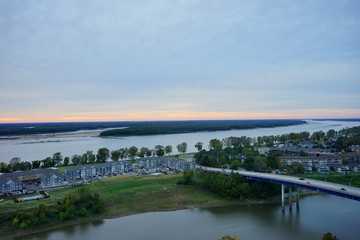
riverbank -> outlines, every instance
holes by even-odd
[[[102,137],[115,137],[138,136],[156,135],[177,134],[185,133],[208,132],[217,131],[240,130],[248,129],[265,128],[269,128],[289,126],[295,125],[306,124],[306,121],[300,120],[213,120],[211,121],[180,121],[148,122],[130,126],[127,128],[109,130],[101,132],[100,135]]]
[[[105,204],[106,208],[106,212],[100,215],[94,215],[88,218],[79,218],[64,222],[57,222],[37,227],[36,229],[14,230],[11,228],[11,224],[6,226],[3,223],[0,227],[1,234],[0,239],[7,239],[55,229],[71,225],[98,220],[123,217],[136,214],[150,212],[171,211],[194,208],[205,208],[221,206],[238,205],[269,204],[275,204],[280,202],[277,198],[267,200],[267,201],[230,200],[219,196],[195,186],[176,185],[183,175],[168,175],[166,176],[120,176],[102,179],[98,182],[84,186],[92,192],[98,193]],[[20,203],[15,203],[11,200],[0,203],[0,215],[2,215],[20,210],[24,211],[33,209],[42,203],[49,207],[56,206],[57,202],[62,199],[67,194],[75,193],[80,187],[69,187],[50,191],[50,198]]]
[[[100,133],[105,130],[91,130],[93,131],[81,132],[72,132],[60,133],[42,134],[22,135],[13,136],[1,137],[0,136],[0,141],[3,140],[19,140],[28,141],[32,140],[49,139],[57,139],[76,138],[95,137],[99,137]],[[39,142],[34,142],[37,143]]]

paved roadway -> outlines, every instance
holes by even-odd
[[[249,179],[271,182],[280,184],[284,184],[290,186],[299,187],[321,192],[352,199],[355,200],[360,201],[360,188],[328,182],[311,179],[306,178],[302,178],[284,175],[275,174],[267,173],[254,172],[242,170],[235,170],[223,169],[207,167],[199,167],[205,171],[212,172],[218,172],[226,174],[230,174],[232,171],[240,174]]]

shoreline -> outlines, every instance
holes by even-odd
[[[8,136],[0,137],[0,141],[10,140],[17,141],[32,140],[51,139],[55,138],[60,139],[65,138],[72,138],[76,137],[80,138],[85,137],[99,137],[99,134],[104,130],[93,130],[95,131],[87,132],[76,132],[58,133],[42,134],[36,135],[38,134],[32,135],[26,135]]]
[[[268,205],[280,205],[281,201],[280,196],[276,195],[264,200],[255,200],[247,199],[243,200],[233,199],[227,199],[208,196],[204,198],[194,198],[188,197],[188,193],[193,191],[192,189],[186,186],[180,186],[181,189],[170,197],[173,204],[167,205],[158,205],[150,204],[150,205],[138,208],[133,208],[134,202],[133,200],[129,201],[130,205],[126,205],[126,201],[122,203],[120,208],[116,203],[109,202],[104,213],[98,215],[94,215],[84,218],[78,218],[63,222],[59,222],[55,221],[47,224],[48,225],[42,225],[24,230],[14,229],[9,225],[2,229],[4,235],[0,235],[0,239],[14,239],[20,237],[30,236],[42,232],[55,231],[62,228],[97,221],[103,221],[109,219],[115,219],[140,214],[154,212],[167,212],[191,209],[212,208],[230,206],[245,206]],[[302,190],[301,193],[301,197],[318,194],[317,192]],[[164,178],[152,178],[162,182],[164,181]],[[116,181],[114,184],[126,183],[126,181]],[[58,191],[58,195],[62,195],[64,191]],[[171,177],[172,181],[177,181],[172,175]],[[131,193],[127,189],[126,193]],[[150,202],[155,199],[149,199]],[[136,202],[137,204],[141,204],[141,202]],[[139,178],[143,180],[147,178]],[[53,193],[53,197],[57,198]],[[131,180],[134,178],[130,176]],[[119,180],[124,178],[118,178]],[[171,182],[167,184],[172,184]],[[69,190],[74,190],[70,188]]]
[[[294,124],[288,124],[277,126],[271,126],[249,127],[245,127],[225,129],[211,130],[213,129],[205,130],[187,130],[179,132],[165,132],[142,134],[137,134],[113,135],[109,135],[101,136],[100,134],[103,132],[115,130],[120,130],[128,127],[107,128],[91,130],[67,132],[50,133],[40,134],[18,135],[8,135],[0,136],[0,142],[8,140],[13,141],[23,141],[32,140],[49,139],[55,138],[59,139],[64,138],[88,137],[111,138],[118,138],[138,136],[166,135],[177,134],[182,134],[204,132],[219,132],[235,130],[246,130],[266,128],[286,127],[306,124],[309,123],[305,120],[301,120],[301,122]]]
[[[186,210],[190,209],[207,208],[212,208],[228,206],[264,205],[270,205],[279,204],[281,201],[269,200],[257,200],[259,201],[251,200],[244,200],[237,202],[231,202],[235,200],[229,200],[229,203],[220,203],[215,204],[207,203],[196,204],[196,206],[187,206],[183,208],[173,208],[155,211],[144,211],[142,212],[132,211],[125,213],[112,215],[111,213],[107,213],[100,215],[95,215],[85,218],[81,218],[61,223],[57,222],[50,224],[46,226],[34,229],[20,230],[16,230],[12,233],[8,233],[2,237],[0,234],[0,240],[11,239],[16,239],[22,237],[30,236],[38,233],[52,231],[63,228],[83,224],[90,223],[94,222],[120,218],[141,214],[155,212],[168,212]]]

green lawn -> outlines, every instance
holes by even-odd
[[[193,207],[210,206],[236,204],[241,202],[234,200],[228,200],[194,186],[177,185],[176,183],[182,178],[182,174],[177,175],[151,176],[119,176],[108,178],[103,178],[98,182],[84,186],[94,193],[98,193],[105,204],[107,210],[104,217],[114,217],[128,215],[141,212],[160,211],[172,210]],[[0,214],[11,212],[18,210],[27,210],[35,208],[41,203],[50,207],[56,205],[58,200],[63,199],[65,195],[76,192],[80,187],[68,187],[50,191],[50,198],[19,203],[15,203],[11,200],[0,202]]]

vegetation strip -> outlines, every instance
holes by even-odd
[[[145,135],[171,134],[186,133],[205,131],[222,131],[236,129],[270,128],[273,127],[285,126],[303,124],[306,122],[305,121],[299,120],[221,120],[223,121],[217,120],[219,121],[197,121],[155,122],[151,122],[145,123],[129,126],[129,128],[109,130],[100,133],[100,136],[104,137],[111,136],[122,136]]]
[[[55,133],[70,132],[84,130],[93,130],[109,128],[119,128],[130,127],[136,129],[146,130],[148,134],[158,134],[164,130],[169,133],[189,132],[198,131],[210,131],[236,129],[244,129],[260,127],[272,127],[293,125],[305,123],[304,121],[298,120],[198,120],[194,121],[155,121],[125,122],[76,122],[54,123],[8,123],[0,124],[0,136],[19,135],[44,134]],[[104,132],[103,135],[107,137],[109,133],[113,134],[115,132]]]

